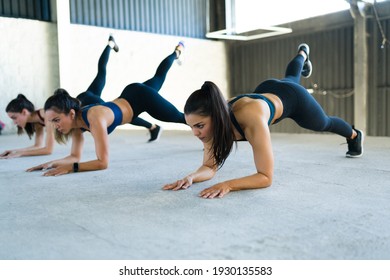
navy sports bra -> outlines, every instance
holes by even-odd
[[[260,94],[253,93],[251,94],[242,94],[233,99],[228,103],[229,107],[231,107],[235,102],[241,98],[246,97],[248,97],[254,99],[261,99],[265,101],[268,105],[270,109],[270,117],[268,123],[268,125],[270,125],[275,114],[275,107],[273,103],[267,98],[264,96]],[[240,126],[234,115],[232,111],[230,111],[230,118],[233,124],[238,131],[243,137],[245,140],[245,136],[244,132]]]
[[[101,103],[93,104],[86,106],[82,108],[82,117],[84,121],[88,127],[89,129],[89,122],[87,118],[87,114],[89,109],[92,107],[100,105],[103,106],[110,108],[113,111],[114,115],[114,120],[112,124],[107,128],[107,133],[110,134],[116,127],[122,123],[123,115],[121,110],[118,105],[112,102],[104,102],[106,103]],[[81,130],[86,131],[85,129],[81,128]]]

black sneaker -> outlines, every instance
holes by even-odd
[[[151,137],[150,138],[148,141],[149,142],[157,141],[159,139],[163,129],[159,126],[157,125],[155,126],[157,127],[152,130],[150,130]]]
[[[117,52],[119,51],[119,47],[116,43],[113,36],[111,35],[110,34],[108,41],[113,43],[113,46],[109,45],[115,50],[113,51]]]
[[[357,132],[357,136],[353,139],[347,139],[348,147],[348,152],[346,153],[346,157],[352,157],[350,158],[361,157],[363,154],[363,146],[364,136],[363,132],[354,128],[353,129]]]
[[[306,53],[307,57],[305,61],[302,69],[301,74],[304,78],[308,78],[311,76],[312,72],[312,64],[310,60],[309,59],[310,49],[308,45],[304,43],[303,43],[298,46],[298,52],[302,50],[303,51]]]

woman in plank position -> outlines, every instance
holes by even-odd
[[[29,147],[7,150],[0,154],[0,158],[7,159],[25,156],[31,156],[48,155],[52,153],[54,146],[54,134],[53,127],[47,123],[45,116],[45,109],[41,109],[35,110],[34,104],[21,93],[6,106],[6,111],[9,116],[17,126],[19,135],[25,131],[31,140],[35,133],[35,144]],[[108,44],[104,49],[98,61],[98,73],[91,84],[86,91],[76,96],[81,102],[81,106],[104,102],[101,98],[101,94],[106,82],[106,68],[111,50],[119,51],[119,48],[114,39],[110,34]],[[162,130],[160,126],[148,122],[140,118],[135,118],[130,124],[146,127],[150,131],[150,135],[149,143],[158,139]],[[46,131],[46,140],[44,135]]]
[[[181,123],[185,124],[184,114],[180,112],[169,102],[162,97],[158,92],[162,86],[169,70],[174,61],[177,60],[185,47],[181,41],[175,48],[174,52],[169,55],[160,63],[154,76],[143,83],[133,83],[126,86],[118,98],[110,102],[100,103],[96,103],[82,108],[78,99],[72,97],[63,89],[58,89],[45,103],[44,110],[49,122],[55,126],[55,137],[57,142],[64,143],[71,135],[72,141],[71,154],[65,158],[48,162],[29,169],[29,171],[48,169],[44,174],[46,176],[55,176],[75,172],[98,170],[107,169],[109,160],[108,136],[117,126],[132,122],[141,112],[146,112],[156,119],[168,122]],[[80,162],[83,143],[83,131],[89,131],[94,138],[95,148],[97,159],[85,162]]]
[[[300,83],[300,77],[310,77],[312,70],[312,65],[309,59],[309,45],[301,44],[298,48],[298,53],[287,66],[285,78],[280,80],[274,79],[267,80],[258,85],[253,94],[246,94],[240,95],[226,102],[218,87],[213,82],[205,82],[201,88],[193,93],[187,100],[184,110],[186,122],[192,128],[193,134],[204,143],[204,152],[203,163],[199,168],[182,179],[163,187],[167,190],[173,190],[186,189],[194,183],[205,181],[211,179],[223,164],[231,152],[234,141],[246,140],[251,144],[257,173],[251,175],[222,182],[203,190],[199,195],[204,198],[222,197],[231,191],[269,187],[272,183],[274,168],[274,161],[269,126],[287,118],[291,118],[300,126],[309,130],[331,132],[347,138],[348,146],[347,157],[360,157],[363,153],[363,132],[356,129],[340,118],[328,116],[317,102]]]

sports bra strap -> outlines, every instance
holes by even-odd
[[[45,120],[41,115],[40,110],[37,110],[36,112],[39,118],[42,122],[43,123],[39,123],[43,126],[45,126]]]

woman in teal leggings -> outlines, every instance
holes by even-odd
[[[98,64],[98,72],[95,78],[91,84],[86,91],[78,95],[77,97],[81,102],[82,106],[99,103],[104,103],[104,99],[101,99],[101,94],[106,82],[106,68],[109,58],[110,53],[113,48],[117,52],[120,50],[114,39],[110,34],[108,44],[103,51],[99,59]],[[133,125],[144,127],[148,129],[150,133],[150,138],[148,142],[157,141],[162,131],[162,128],[156,124],[152,124],[141,118],[137,117],[138,118],[133,119],[131,123]]]
[[[80,100],[72,97],[63,89],[58,89],[45,103],[44,109],[49,122],[55,127],[55,137],[58,142],[63,143],[67,141],[68,137],[72,137],[72,146],[70,155],[62,159],[49,162],[39,165],[28,170],[29,171],[50,169],[43,174],[46,176],[55,176],[75,172],[99,170],[107,169],[109,160],[108,135],[119,125],[130,123],[139,116],[144,111],[158,120],[185,124],[184,114],[180,112],[169,102],[162,97],[158,92],[165,80],[167,74],[174,61],[178,59],[184,48],[183,43],[179,43],[175,48],[174,52],[167,56],[160,64],[154,76],[143,83],[135,83],[127,85],[121,95],[116,99],[110,102],[96,103],[87,106],[81,107]],[[79,162],[81,157],[82,148],[84,140],[83,135],[84,130],[90,132],[94,139],[95,145],[96,159],[85,162]]]
[[[192,128],[194,135],[204,143],[204,152],[203,163],[199,168],[182,179],[170,184],[165,185],[163,189],[172,190],[186,189],[194,183],[208,180],[214,177],[216,172],[223,164],[231,152],[234,141],[248,141],[252,147],[257,172],[251,175],[222,182],[204,190],[199,194],[205,198],[222,197],[231,191],[269,187],[272,183],[274,164],[269,126],[287,118],[291,118],[299,125],[304,128],[316,131],[325,131],[334,133],[346,138],[348,145],[347,157],[360,157],[363,153],[363,132],[354,128],[343,120],[337,117],[327,116],[322,108],[306,89],[299,84],[300,77],[310,77],[312,67],[309,57],[309,45],[301,44],[298,48],[298,53],[288,65],[284,79],[279,80],[273,79],[262,82],[251,94],[240,95],[227,102],[216,85],[211,82],[207,82],[198,90],[193,93],[187,100],[184,111],[187,124]]]

